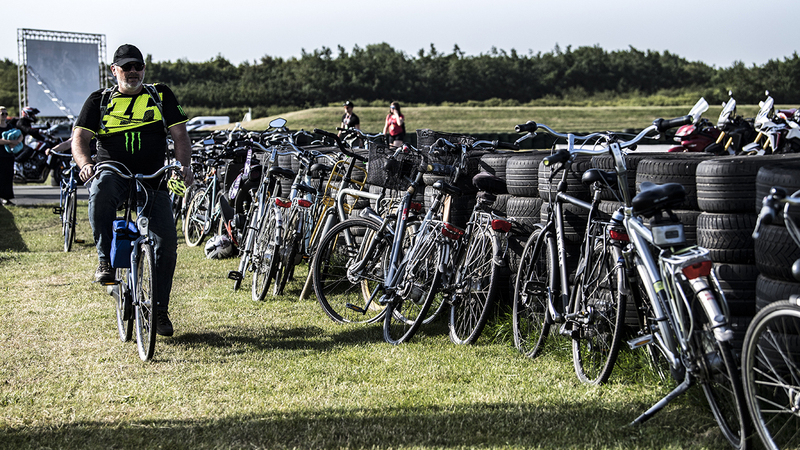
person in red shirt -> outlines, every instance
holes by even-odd
[[[393,146],[402,146],[405,139],[406,128],[405,127],[404,117],[401,112],[399,102],[392,102],[390,106],[390,110],[386,118],[385,125],[382,133],[388,136],[389,144]]]

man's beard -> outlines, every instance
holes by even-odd
[[[143,83],[143,79],[140,77],[130,77],[129,81],[129,77],[123,77],[118,81],[123,89],[133,91],[138,89]]]

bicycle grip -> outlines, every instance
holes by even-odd
[[[496,140],[495,139],[492,143],[493,147],[497,149],[518,150],[520,149],[519,145],[511,143],[503,142]]]
[[[554,154],[543,158],[543,165],[548,166],[557,163],[563,163],[569,160],[570,154],[568,150],[564,149],[558,151]]]
[[[538,125],[536,122],[532,121],[528,121],[527,123],[523,124],[516,125],[514,128],[516,132],[532,132],[537,130],[538,129]]]
[[[435,175],[446,176],[452,175],[455,171],[455,167],[451,165],[442,164],[434,163],[428,163],[430,164],[420,166],[420,171],[428,173]]]
[[[659,132],[663,132],[669,129],[674,128],[692,123],[693,119],[690,115],[680,117],[666,120],[661,118],[655,120],[653,124]]]

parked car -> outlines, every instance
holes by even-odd
[[[209,127],[220,125],[225,125],[229,123],[229,118],[226,116],[198,116],[191,119],[186,123],[186,127],[189,132]]]

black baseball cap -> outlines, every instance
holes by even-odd
[[[123,44],[118,48],[114,54],[114,59],[112,64],[117,66],[121,66],[130,62],[138,62],[144,64],[144,60],[142,54],[139,49],[135,46],[130,44]]]
[[[343,106],[352,106],[350,107],[354,106],[352,102],[348,100],[344,102]]]

